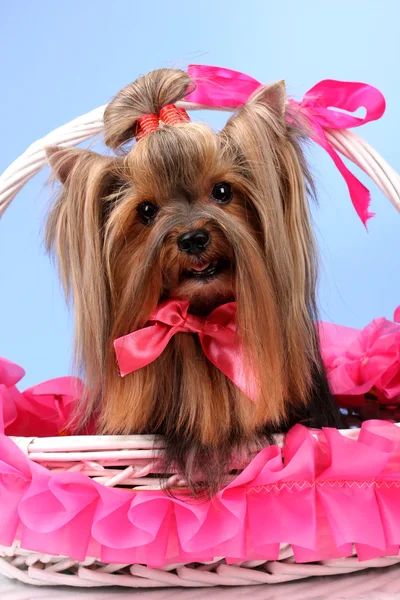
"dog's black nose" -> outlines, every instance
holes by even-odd
[[[180,236],[178,240],[178,248],[182,251],[189,253],[187,254],[199,255],[205,251],[209,244],[211,240],[210,235],[208,231],[204,229],[197,229],[185,233]]]

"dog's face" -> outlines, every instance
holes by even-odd
[[[188,125],[180,131],[160,130],[134,148],[124,161],[124,177],[126,181],[124,191],[111,208],[105,228],[105,246],[110,257],[109,276],[117,290],[126,297],[130,294],[137,310],[141,311],[137,301],[142,296],[148,312],[156,303],[167,298],[188,299],[192,311],[205,314],[217,305],[235,299],[237,295],[237,260],[251,260],[252,256],[245,256],[244,239],[258,255],[257,262],[262,260],[262,238],[260,225],[256,210],[247,197],[240,174],[219,137],[203,126]]]
[[[236,214],[241,213],[239,217],[245,218],[245,211],[233,188],[226,175],[224,180],[218,180],[216,175],[212,173],[204,180],[199,180],[194,191],[173,191],[170,198],[160,197],[152,190],[145,194],[143,199],[135,202],[137,229],[143,228],[144,245],[151,246],[154,236],[150,231],[151,227],[157,229],[164,241],[160,250],[157,268],[161,271],[162,289],[161,296],[189,300],[193,310],[204,311],[210,310],[213,304],[230,300],[235,297],[234,268],[234,253],[228,237],[218,221],[218,212],[224,210],[231,215],[236,202]],[[230,213],[228,207],[231,203]]]

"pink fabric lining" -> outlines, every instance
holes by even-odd
[[[47,437],[58,436],[70,418],[72,407],[83,391],[83,384],[79,379],[72,377],[63,377],[47,381],[20,392],[16,385],[26,373],[22,368],[6,359],[0,358],[0,433],[5,433],[12,436],[34,436]]]
[[[359,403],[354,401],[354,397],[360,397],[360,402],[363,402],[363,395],[373,390],[381,402],[395,404],[400,402],[400,325],[384,318],[374,320],[361,331],[328,323],[321,323],[319,327],[322,352],[331,387],[335,395],[343,398],[348,397],[346,404],[350,402],[354,406]]]
[[[210,502],[188,502],[179,497],[170,498],[162,492],[134,492],[101,486],[83,474],[66,472],[51,474],[45,468],[30,461],[8,436],[0,435],[0,544],[9,546],[17,536],[24,548],[41,552],[67,555],[76,560],[83,560],[87,554],[99,556],[103,561],[122,563],[139,562],[155,567],[182,561],[207,561],[223,555],[231,562],[253,559],[277,559],[280,543],[291,543],[298,563],[351,555],[353,543],[361,560],[398,553],[400,541],[400,473],[398,466],[400,455],[400,429],[393,424],[371,421],[364,424],[357,440],[349,439],[333,428],[317,433],[298,425],[288,434],[283,452],[276,445],[261,450],[242,473]]]

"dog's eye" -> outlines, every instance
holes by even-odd
[[[158,206],[151,202],[146,201],[141,203],[137,208],[138,217],[142,224],[147,225],[151,224],[155,218],[159,210]]]
[[[220,182],[215,184],[212,190],[211,197],[212,200],[220,204],[225,204],[229,203],[232,199],[233,195],[232,187],[229,183],[225,182]]]

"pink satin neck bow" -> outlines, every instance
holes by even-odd
[[[364,225],[373,214],[369,212],[370,192],[348,169],[333,147],[325,133],[325,129],[343,129],[355,127],[380,118],[385,110],[385,99],[379,90],[367,84],[354,82],[345,82],[334,80],[323,80],[310,89],[304,96],[301,102],[290,101],[291,104],[299,107],[308,120],[312,129],[312,138],[328,152],[346,182],[354,208]],[[196,84],[196,88],[185,100],[208,107],[236,108],[246,103],[251,94],[261,86],[260,82],[242,73],[224,68],[202,65],[189,65],[188,74]],[[339,111],[341,110],[353,112],[364,106],[367,113],[363,119]]]
[[[245,375],[240,345],[236,331],[235,311],[237,305],[233,302],[218,306],[207,318],[199,317],[188,313],[189,305],[188,301],[170,300],[159,306],[150,318],[147,326],[115,340],[114,345],[121,376],[124,376],[151,363],[160,356],[173,336],[178,332],[194,333],[198,335],[202,349],[206,357],[240,389],[252,399],[254,399],[248,380]]]

